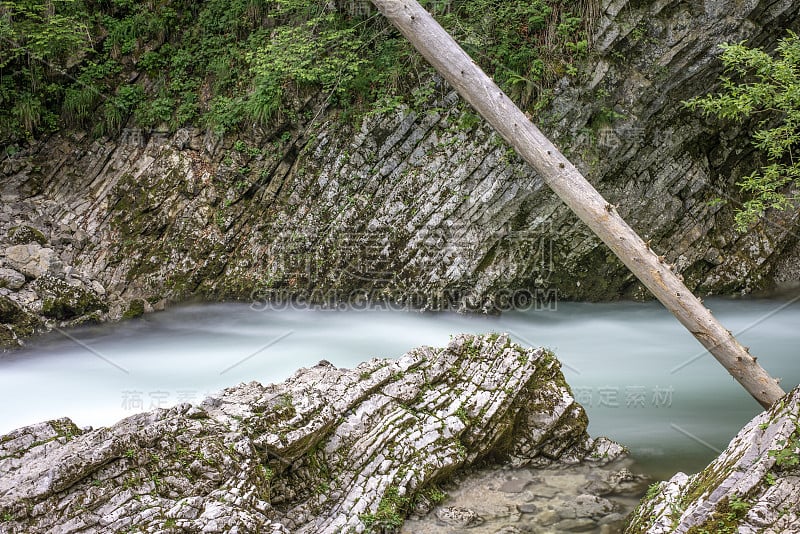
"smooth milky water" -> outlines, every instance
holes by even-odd
[[[43,420],[68,416],[80,426],[105,426],[136,412],[183,402],[197,402],[210,393],[243,381],[275,382],[283,380],[299,368],[326,359],[339,367],[352,367],[371,357],[397,357],[418,345],[444,346],[453,333],[507,332],[522,345],[550,347],[562,362],[565,376],[589,414],[591,435],[606,435],[630,447],[641,468],[657,477],[669,477],[677,471],[695,472],[710,461],[760,408],[756,403],[669,313],[657,303],[558,303],[557,309],[507,313],[499,317],[393,311],[254,310],[247,304],[203,304],[178,307],[133,321],[54,333],[31,342],[26,349],[0,355],[0,434]],[[712,300],[707,303],[726,328],[730,329],[773,376],[780,377],[785,390],[800,384],[800,297],[790,300]]]

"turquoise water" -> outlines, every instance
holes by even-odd
[[[338,366],[351,367],[370,357],[397,357],[417,345],[445,345],[453,333],[508,332],[519,344],[550,347],[563,363],[564,374],[588,412],[592,435],[606,435],[630,447],[643,470],[661,478],[680,470],[693,473],[704,466],[760,408],[676,320],[657,303],[557,303],[556,309],[507,313],[499,317],[393,311],[254,310],[247,304],[202,304],[177,307],[133,321],[53,333],[31,342],[26,349],[0,356],[0,433],[49,418],[69,416],[80,426],[104,426],[137,411],[184,402],[200,401],[207,394],[239,382],[255,380],[265,383],[283,380],[299,368],[326,359]],[[773,376],[782,377],[785,390],[800,384],[800,303],[780,299],[754,300],[712,300],[707,303],[724,325],[736,334]]]

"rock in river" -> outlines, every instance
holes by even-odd
[[[351,370],[339,369],[326,362],[301,370],[282,384],[263,385],[253,382],[232,387],[194,407],[186,404],[131,416],[108,428],[81,431],[67,418],[18,429],[0,438],[0,530],[11,533],[76,532],[160,532],[174,528],[187,532],[299,532],[311,533],[360,532],[398,526],[408,512],[440,499],[436,483],[482,459],[505,460],[510,465],[544,466],[556,463],[609,462],[623,450],[604,439],[591,440],[586,431],[587,419],[582,407],[575,402],[553,355],[544,349],[525,349],[511,343],[507,335],[456,336],[446,348],[418,347],[397,360],[374,359]]]
[[[677,532],[690,534],[739,532],[747,533],[783,534],[800,532],[800,391],[800,386],[754,418],[734,437],[726,449],[700,473],[690,476],[679,472],[668,481],[652,487],[629,522],[626,534],[656,534]]]

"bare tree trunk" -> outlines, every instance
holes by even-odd
[[[687,288],[678,277],[647,245],[583,176],[476,64],[416,0],[371,0],[374,4],[401,32],[425,58],[500,135],[536,170],[553,190],[610,248],[637,277],[759,403],[766,408],[786,393],[733,336]]]

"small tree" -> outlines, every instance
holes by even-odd
[[[800,185],[800,162],[798,158],[800,147],[800,38],[790,30],[787,36],[779,41],[774,59],[760,48],[748,48],[744,42],[736,44],[723,44],[721,58],[726,70],[721,78],[722,90],[717,94],[694,98],[684,104],[693,109],[700,109],[704,114],[737,121],[753,118],[758,120],[752,143],[764,153],[767,163],[736,184],[750,197],[737,212],[735,218],[738,229],[743,231],[764,215],[766,208],[785,210],[798,198],[791,186]]]

